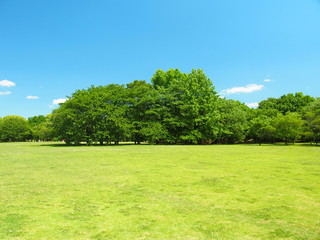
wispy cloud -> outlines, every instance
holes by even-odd
[[[272,80],[268,78],[263,80],[265,82],[271,82]]]
[[[27,96],[26,99],[30,99],[34,100],[35,99],[39,99],[39,97],[37,96]]]
[[[13,92],[7,91],[3,92],[0,92],[0,95],[9,95]]]
[[[246,103],[247,106],[251,108],[257,108],[259,105],[260,104],[256,102],[254,103]]]
[[[8,80],[1,80],[0,82],[0,86],[5,87],[11,87],[16,86],[16,83],[13,82]]]
[[[252,84],[248,84],[247,86],[241,87],[235,87],[223,90],[220,93],[220,95],[224,95],[222,96],[229,95],[239,93],[249,93],[253,92],[258,91],[264,88],[264,85]]]

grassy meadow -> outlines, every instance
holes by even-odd
[[[170,146],[136,145],[67,147],[60,144],[36,143],[1,143],[0,148],[0,239],[46,240],[123,239],[267,239],[320,239],[320,147],[304,145],[287,146],[281,145],[236,145]]]

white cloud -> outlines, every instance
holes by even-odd
[[[53,109],[54,108],[58,105],[67,101],[69,99],[61,98],[59,99],[55,99],[51,102],[53,103],[49,105],[48,106]]]
[[[267,79],[262,80],[265,82],[271,82],[273,80],[267,78]]]
[[[250,93],[252,92],[261,90],[264,86],[265,85],[251,84],[246,85],[248,86],[242,87],[236,87],[223,90],[219,93],[222,95],[227,95],[239,93]]]
[[[6,91],[4,92],[0,92],[0,95],[10,95],[12,93],[10,91]]]
[[[28,96],[25,98],[30,99],[39,99],[39,97],[37,96]]]
[[[0,82],[0,86],[5,87],[12,87],[17,85],[15,83],[8,80],[1,80]]]
[[[259,105],[259,103],[246,103],[247,106],[251,108],[257,108]]]
[[[61,98],[59,99],[54,99],[52,103],[53,105],[57,105],[65,102],[66,100],[67,102],[67,99]]]

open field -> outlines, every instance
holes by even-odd
[[[1,143],[0,148],[0,239],[46,240],[79,239],[241,239],[320,239],[320,147],[313,146],[247,145],[168,146],[133,145],[80,147],[69,147],[39,143]]]

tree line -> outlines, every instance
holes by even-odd
[[[202,70],[193,70],[189,73],[183,73],[177,69],[171,69],[167,71],[159,70],[152,76],[151,83],[136,80],[125,85],[111,84],[104,86],[92,86],[87,89],[75,91],[69,98],[50,114],[46,116],[36,116],[25,119],[19,116],[7,116],[0,119],[0,141],[37,141],[62,140],[69,144],[117,144],[122,141],[132,141],[136,143],[147,142],[153,144],[187,144],[234,143],[253,142],[258,143],[283,141],[287,144],[292,143],[298,140],[317,144],[320,140],[320,98],[316,98],[300,93],[290,93],[277,98],[269,98],[260,102],[258,109],[251,109],[241,102],[220,97],[211,81]]]

